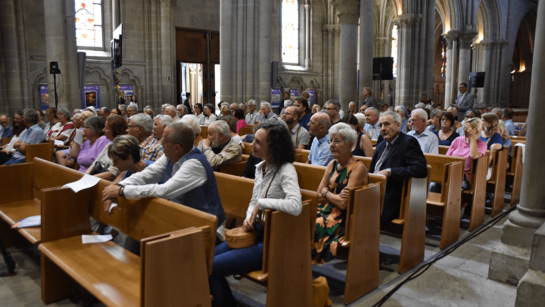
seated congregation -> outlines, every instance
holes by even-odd
[[[42,214],[44,222],[31,243],[42,243],[41,250],[46,260],[44,270],[74,272],[74,265],[66,261],[52,269],[47,261],[59,261],[56,241],[47,229],[45,209],[51,215],[50,197],[62,195],[77,204],[77,195],[60,187],[60,180],[77,180],[86,174],[101,178],[99,186],[84,193],[89,210],[80,220],[90,225],[88,234],[113,234],[113,245],[129,252],[127,259],[160,259],[159,254],[181,250],[166,244],[162,250],[158,245],[161,239],[197,243],[201,251],[187,259],[195,262],[195,270],[189,265],[178,268],[207,290],[212,306],[237,306],[227,276],[243,276],[268,284],[267,301],[290,305],[307,304],[312,298],[312,265],[322,265],[341,255],[342,248],[362,261],[349,261],[346,280],[345,303],[349,303],[378,287],[379,231],[402,232],[402,242],[399,272],[403,272],[423,261],[427,215],[442,216],[441,249],[458,240],[460,219],[471,218],[470,231],[482,224],[486,206],[493,207],[492,215],[503,209],[504,186],[512,184],[514,194],[521,180],[516,168],[521,166],[519,153],[513,149],[512,137],[515,133],[512,109],[495,109],[482,113],[474,108],[463,112],[455,107],[444,110],[420,102],[413,111],[404,106],[377,108],[376,103],[366,102],[359,108],[352,102],[349,112],[343,113],[339,101],[329,100],[322,106],[310,107],[306,98],[300,97],[296,101],[286,100],[280,116],[276,115],[268,102],[262,102],[260,112],[254,99],[242,104],[219,103],[220,115],[213,104],[164,106],[158,116],[148,106],[140,113],[136,104],[110,108],[74,110],[50,107],[46,112],[47,124],[41,110],[27,109],[8,116],[2,115],[0,158],[0,175],[16,167],[34,167],[30,177],[40,176],[44,169],[53,170],[63,179],[51,181],[52,185],[34,186],[44,190],[43,196],[23,196],[37,202],[33,209]],[[142,300],[160,297],[149,282],[160,282],[161,274],[141,273],[143,287],[126,296]],[[74,278],[97,298],[111,305],[122,305],[128,301],[110,299],[90,282]],[[173,223],[166,212],[173,216],[194,215],[195,221]],[[371,255],[365,256],[357,241],[368,236]],[[282,255],[282,243],[299,252],[291,259]],[[44,285],[43,301],[52,302],[58,298]],[[358,278],[372,279],[369,288],[354,287]],[[289,269],[283,261],[295,263],[297,269]],[[186,213],[171,208],[187,208]],[[460,215],[453,216],[451,205]],[[161,227],[163,217],[169,224]],[[169,268],[155,264],[160,270]],[[458,202],[450,201],[457,194]]]

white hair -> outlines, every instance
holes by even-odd
[[[423,109],[425,106],[425,104],[421,102],[420,102],[416,104],[415,107],[415,108],[419,109],[417,108]]]
[[[375,115],[379,115],[379,112],[377,108],[373,107],[369,107],[365,110],[365,114],[366,113],[370,111],[374,113]]]
[[[389,111],[385,111],[379,114],[381,119],[383,116],[389,116],[393,119],[394,123],[402,123],[401,116],[397,113],[393,111],[387,110]]]
[[[353,105],[355,105],[355,103],[356,102],[352,101],[349,103],[349,107]]]
[[[208,129],[212,129],[217,134],[221,133],[224,137],[226,137],[230,136],[230,129],[228,124],[226,123],[228,122],[223,121],[219,120],[221,121],[215,121],[211,123]]]
[[[364,114],[359,112],[353,115],[358,119],[359,124],[360,123],[364,123],[365,125],[366,121],[366,118]]]
[[[190,114],[183,117],[180,121],[185,123],[189,125],[193,130],[196,135],[200,135],[201,131],[201,126],[200,126],[198,118],[194,115]]]
[[[262,107],[264,106],[269,109],[271,109],[271,107],[270,103],[265,101],[261,101],[261,105]]]
[[[349,142],[356,143],[357,139],[357,132],[347,124],[345,123],[338,123],[330,127],[329,132],[330,136],[333,134],[340,134],[344,141],[348,143]]]
[[[164,109],[166,110],[170,110],[174,112],[175,112],[177,111],[175,107],[171,105],[169,105]]]
[[[138,109],[138,108],[137,104],[133,103],[130,103],[128,107],[129,108],[131,108],[134,109],[137,113]]]
[[[252,99],[248,101],[247,104],[250,105],[257,105],[257,104],[256,100]]]
[[[428,120],[428,116],[427,112],[422,109],[416,109],[411,112],[411,115],[415,114],[418,118],[423,120],[426,121]]]
[[[138,125],[142,126],[146,132],[146,133],[151,134],[153,130],[153,120],[148,114],[140,113],[131,117],[131,124]]]
[[[166,125],[173,122],[173,118],[167,115],[161,115],[163,114],[156,116],[155,119],[159,119],[160,124],[162,125]]]

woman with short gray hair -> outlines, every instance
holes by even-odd
[[[348,189],[368,184],[368,174],[366,166],[358,159],[352,155],[352,149],[357,137],[356,132],[348,125],[344,123],[338,123],[329,129],[330,141],[329,139],[331,153],[335,159],[330,162],[327,168],[317,191],[318,199],[318,207],[316,221],[316,227],[314,239],[313,264],[322,264],[331,260],[337,255],[337,248],[344,239],[347,202],[348,198]]]
[[[70,123],[71,114],[69,110],[61,106],[57,111],[57,118],[60,124],[61,125],[54,125],[48,133],[48,139],[53,140],[58,140],[63,141],[64,145],[69,145],[70,141],[70,136],[72,132],[75,127],[71,121]]]
[[[105,120],[98,116],[93,116],[85,120],[84,127],[84,134],[87,139],[82,145],[79,153],[77,157],[77,162],[80,166],[79,171],[85,173],[87,170],[96,159],[103,150],[106,145],[110,143],[106,136],[103,135],[103,130],[105,126]]]

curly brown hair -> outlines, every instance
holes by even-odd
[[[113,132],[113,136],[114,138],[118,136],[118,135],[122,135],[127,134],[126,131],[128,127],[128,125],[126,121],[120,116],[116,115],[112,115],[107,118],[106,122],[112,130]]]
[[[263,129],[267,131],[267,139],[269,152],[270,152],[275,165],[278,167],[286,163],[293,163],[295,160],[295,152],[292,140],[288,130],[284,125],[276,121],[274,122],[265,122],[258,125],[253,129],[256,133],[259,129]]]

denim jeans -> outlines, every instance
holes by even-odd
[[[26,162],[26,158],[22,158],[18,159],[14,157],[13,157],[4,164],[2,165],[11,165],[24,163]]]

